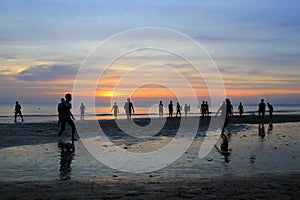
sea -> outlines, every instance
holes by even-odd
[[[53,122],[57,122],[58,119],[57,114],[57,104],[22,104],[22,111],[24,118],[24,123],[36,123]],[[86,111],[84,116],[84,120],[106,120],[113,119],[114,117],[111,111],[112,107],[109,105],[101,105],[103,104],[93,107],[86,104]],[[135,113],[133,114],[133,118],[158,118],[158,104],[154,105],[135,105]],[[273,104],[274,110],[274,115],[278,114],[295,115],[300,115],[300,104]],[[0,123],[14,123],[14,104],[0,104]],[[244,104],[244,115],[257,115],[258,104]],[[200,111],[199,106],[195,105],[190,105],[190,112],[188,112],[187,116],[200,116]],[[75,106],[71,110],[76,119],[76,120],[80,120],[80,115],[79,106]],[[118,119],[122,119],[126,118],[126,115],[123,106],[119,105]],[[212,116],[218,109],[218,107],[213,107],[209,109]],[[234,109],[234,114],[238,115],[238,105],[233,105]],[[167,117],[167,106],[165,106],[164,113],[164,117]],[[19,123],[22,119],[18,116],[17,120]],[[182,116],[184,116],[184,110],[182,110]],[[97,112],[91,112],[95,110]]]

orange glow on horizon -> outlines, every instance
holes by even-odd
[[[170,89],[166,88],[150,88],[146,87],[144,88],[139,88],[134,91],[133,93],[131,89],[125,89],[121,91],[116,92],[111,89],[103,89],[96,92],[96,96],[99,97],[130,97],[128,96],[134,97],[149,98],[158,97],[173,98],[179,95],[173,93]],[[260,96],[276,94],[277,95],[285,95],[300,94],[300,91],[295,90],[273,89],[267,90],[263,89],[249,90],[231,90],[229,89],[225,91],[227,96],[236,97],[241,97]],[[196,94],[198,97],[209,96],[209,91],[206,87],[201,89],[197,89]],[[190,97],[186,95],[185,95],[184,90],[181,97]]]
[[[143,98],[151,97],[155,97],[174,98],[176,97],[176,93],[175,95],[170,89],[166,88],[138,88],[132,93],[131,97],[145,97]]]
[[[280,95],[299,94],[300,94],[300,91],[294,90],[275,89],[268,89],[270,90],[262,89],[257,89],[255,90],[226,90],[226,94],[229,96],[238,97],[257,96],[269,95],[273,94]]]

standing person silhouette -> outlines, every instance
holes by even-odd
[[[205,101],[202,101],[202,103],[200,107],[200,111],[201,111],[202,118],[204,118],[206,112],[206,108]]]
[[[273,117],[273,112],[274,110],[272,105],[268,102],[267,104],[269,111],[269,116],[271,120]]]
[[[229,113],[228,109],[230,106],[230,101],[227,97],[227,99],[225,99],[225,102],[224,100],[221,106],[216,113],[216,117],[221,110],[221,117],[223,121],[224,119],[224,124],[223,122],[221,129],[222,127],[222,132],[224,132],[226,127],[228,126],[229,120]]]
[[[16,101],[14,113],[15,114],[14,117],[14,121],[16,124],[17,120],[17,116],[18,114],[21,118],[23,123],[24,120],[23,117],[21,110],[21,106],[18,101]]]
[[[117,113],[119,113],[119,108],[116,102],[114,102],[114,105],[112,107],[111,112],[113,112],[114,118],[117,119]]]
[[[181,107],[179,103],[180,102],[177,102],[176,109],[176,118],[179,113],[180,117],[181,117]]]
[[[75,125],[73,120],[76,120],[71,112],[71,110],[72,106],[70,102],[72,99],[72,95],[68,93],[68,94],[65,95],[65,100],[63,104],[62,111],[61,125],[61,129],[58,134],[58,137],[60,137],[63,131],[65,131],[66,122],[67,123],[71,126],[72,130],[72,143],[74,150],[75,148],[74,144],[75,138]]]
[[[206,116],[209,116],[209,108],[208,101],[206,101],[205,104],[205,110]]]
[[[259,116],[259,117],[263,122],[264,119],[266,107],[266,104],[264,103],[264,99],[261,99],[261,103],[260,101],[258,110]]]
[[[162,118],[163,116],[163,106],[162,101],[160,101],[159,106],[159,117]]]
[[[81,114],[80,119],[83,120],[84,120],[84,115],[86,108],[84,104],[82,102],[80,107],[79,110]]]
[[[172,118],[173,114],[173,104],[171,100],[168,106],[169,112],[169,117]]]
[[[238,107],[239,112],[240,116],[242,116],[244,111],[244,108],[241,101]]]
[[[62,115],[63,110],[64,98],[61,98],[61,102],[59,103],[57,108],[58,116],[58,120],[57,127],[59,127],[61,121]]]
[[[190,109],[190,105],[189,107],[186,103],[184,106],[185,117],[187,117],[187,113],[188,113]]]
[[[130,98],[127,98],[127,102],[125,102],[124,107],[127,117],[127,121],[128,119],[130,122],[131,118],[133,112],[134,114],[134,108],[132,102],[130,102]]]

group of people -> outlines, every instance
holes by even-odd
[[[173,104],[172,100],[171,100],[168,106],[169,114],[168,116],[171,118],[173,117],[173,113],[174,109],[173,108]],[[177,102],[176,107],[176,117],[178,117],[178,114],[180,118],[181,116],[181,112],[182,108],[179,103],[180,102]]]
[[[264,102],[264,99],[261,99],[261,101],[258,106],[258,114],[260,119],[263,120],[264,120],[266,109],[266,107],[268,107],[269,115],[270,119],[272,119],[274,110],[272,105],[271,105],[268,101],[266,105]],[[228,109],[229,117],[233,116],[233,107],[230,101],[231,100],[228,100],[228,104],[229,104],[227,108]],[[240,116],[242,116],[244,112],[244,107],[241,101],[238,106],[238,111]]]
[[[221,116],[224,120],[224,126],[222,127],[223,131],[224,129],[228,124],[229,119],[230,120],[233,115],[233,106],[229,98],[228,98],[224,100],[221,106],[216,113],[217,116],[219,112],[221,112]],[[261,99],[261,101],[258,106],[258,114],[261,121],[262,123],[263,121],[265,116],[266,108],[266,104],[264,103],[264,99]],[[271,105],[268,101],[267,106],[269,110],[269,118],[272,119],[274,110],[272,105]],[[242,103],[241,101],[238,107],[238,108],[240,116],[242,116],[244,111],[244,108]]]
[[[180,102],[177,102],[176,107],[176,115],[174,116],[178,117],[178,114],[180,118],[181,116],[182,106],[178,103]],[[171,100],[168,106],[169,111],[169,115],[168,115],[170,118],[173,117],[173,104]],[[190,105],[185,104],[184,107],[184,111],[186,117],[189,111],[190,113]],[[162,114],[161,112],[161,116],[162,118]]]
[[[258,113],[260,120],[264,120],[266,109],[267,106],[269,110],[269,114],[270,120],[273,116],[273,110],[274,112],[273,106],[268,102],[266,105],[263,98],[261,100],[258,107]],[[131,120],[132,115],[134,112],[134,108],[133,104],[130,100],[130,98],[128,98],[124,105],[124,109],[128,120]],[[65,116],[65,112],[63,108],[67,101],[62,97],[57,109],[59,118],[57,127],[59,126],[62,120],[61,119]],[[230,100],[227,98],[217,113],[219,112],[222,107],[226,107],[226,112],[229,119],[233,116],[233,106]],[[200,112],[202,117],[209,116],[209,106],[207,101],[203,101],[200,107]],[[16,101],[14,113],[14,121],[17,122],[17,116],[21,116],[20,117],[23,122],[24,120],[21,110],[21,106],[18,101]],[[119,112],[119,107],[115,101],[111,111],[113,115],[116,119]],[[171,100],[168,106],[168,117],[172,118],[173,116],[174,108],[172,100]],[[176,108],[176,117],[181,117],[182,106],[177,101]],[[162,118],[164,111],[164,106],[161,100],[158,105],[159,111],[159,117]],[[81,120],[84,120],[84,115],[86,108],[82,102],[79,110],[81,114],[80,117]],[[244,107],[241,101],[238,107],[239,115],[242,116],[244,112]],[[184,104],[184,111],[186,117],[189,111],[190,113],[190,105]],[[69,111],[71,117],[73,118],[73,115]],[[70,98],[69,96],[68,94],[68,98]]]
[[[75,125],[73,120],[75,119],[71,111],[72,105],[71,106],[72,95],[68,93],[65,96],[65,98],[61,98],[61,102],[59,103],[57,108],[59,120],[57,126],[61,127],[57,137],[60,137],[63,132],[67,123],[71,126],[72,130],[72,145],[74,148],[75,134]],[[233,114],[233,107],[230,100],[227,98],[222,104],[216,113],[217,116],[219,112],[221,112],[221,116],[224,120],[224,124],[222,127],[222,131],[228,124],[228,122]],[[258,112],[259,118],[263,121],[265,116],[266,108],[267,106],[269,110],[269,116],[272,120],[274,110],[272,105],[268,102],[266,106],[264,99],[262,99],[258,106]],[[124,109],[128,120],[131,120],[132,114],[135,112],[133,104],[130,100],[128,97],[124,105]],[[202,101],[200,108],[201,113],[202,117],[209,116],[209,111],[208,102]],[[17,116],[19,115],[23,122],[23,116],[21,110],[21,106],[18,101],[16,101],[15,108],[15,123],[17,120]],[[111,110],[116,119],[119,112],[119,108],[116,102],[115,102]],[[172,99],[168,105],[169,114],[167,115],[172,119],[174,108]],[[176,108],[176,117],[181,117],[182,106],[177,101]],[[164,106],[161,100],[158,105],[159,111],[159,117],[163,117]],[[86,109],[82,102],[79,109],[81,113],[81,119],[84,120],[84,113]],[[243,116],[244,108],[241,101],[238,107],[240,116]],[[190,105],[185,104],[184,108],[185,116],[187,116],[187,114],[190,110]]]
[[[173,107],[173,102],[172,99],[168,105],[168,117],[172,118],[173,117],[174,105]],[[177,116],[181,117],[182,106],[177,101],[176,108],[176,115],[174,116],[179,117]],[[159,106],[159,117],[162,118],[163,116],[163,110],[164,110],[163,106],[162,101],[160,101]],[[190,112],[190,105],[185,104],[184,107],[184,111],[186,117],[187,115],[187,113]]]
[[[261,98],[261,102],[259,103],[258,110],[259,117],[263,122],[265,115],[266,109],[266,105],[263,98],[262,100]],[[273,116],[273,110],[274,112],[273,106],[268,102],[267,101],[267,106],[269,110],[269,116],[271,120]]]
[[[133,113],[135,112],[134,109],[133,103],[130,100],[130,98],[127,98],[127,100],[124,104],[124,109],[127,117],[128,118],[126,119],[130,121]],[[119,112],[119,107],[115,101],[114,104],[112,107],[111,112],[113,112],[113,115],[115,119],[116,119]]]
[[[217,116],[220,111],[224,121],[224,126],[222,127],[223,131],[224,129],[228,124],[229,119],[230,120],[233,115],[233,106],[229,98],[227,98],[222,104],[221,106],[216,113]],[[132,103],[129,98],[128,98],[124,105],[124,107],[126,114],[128,120],[131,120],[132,113],[134,113],[134,108]],[[200,110],[202,117],[209,116],[209,106],[207,101],[202,101],[202,103],[200,107]],[[266,104],[264,103],[264,99],[261,99],[261,104],[260,102],[258,111],[259,115],[259,119],[264,120],[265,113],[266,109]],[[168,105],[168,117],[172,118],[173,117],[174,107],[172,99]],[[163,118],[164,106],[161,100],[158,105],[159,115],[160,118]],[[176,117],[181,117],[182,106],[177,101],[176,108]],[[116,119],[117,117],[117,113],[119,113],[119,109],[117,103],[115,102],[112,108],[113,114]],[[244,107],[241,101],[238,106],[239,115],[242,116],[244,112]],[[269,115],[271,119],[273,115],[273,107],[270,103],[266,103],[269,109]],[[185,104],[184,108],[185,116],[187,116],[187,114],[190,110],[190,105]]]
[[[208,101],[202,101],[202,104],[200,106],[200,112],[202,116],[202,117],[209,116],[209,108]]]
[[[130,98],[128,98],[124,105],[124,109],[128,120],[131,120],[132,114],[135,112],[134,109],[133,103],[130,100]],[[116,102],[115,101],[111,109],[111,112],[113,112],[113,115],[115,119],[116,119],[119,112],[119,108]],[[161,100],[158,105],[159,115],[160,118],[164,117],[163,116],[164,110],[164,106]],[[168,106],[169,113],[168,117],[173,117],[174,107],[172,100],[171,100]],[[182,106],[177,101],[176,108],[176,117],[181,117]],[[184,108],[185,116],[187,116],[187,114],[190,110],[190,105],[185,104]]]
[[[65,98],[61,98],[61,102],[59,103],[57,108],[59,120],[58,121],[58,126],[60,126],[61,127],[59,133],[58,132],[58,137],[60,137],[63,132],[64,130],[65,132],[66,123],[67,123],[71,126],[72,130],[72,142],[71,144],[73,149],[74,149],[75,133],[75,125],[73,120],[75,120],[75,119],[71,111],[72,105],[71,106],[72,95],[69,93],[68,92],[65,96]]]

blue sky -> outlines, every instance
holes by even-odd
[[[66,91],[72,91],[72,81],[81,62],[93,47],[110,36],[124,30],[143,27],[160,27],[173,29],[189,36],[201,43],[212,57],[221,71],[229,96],[238,101],[244,96],[246,100],[252,103],[256,102],[259,97],[263,96],[275,102],[280,103],[288,101],[299,104],[300,96],[299,82],[300,62],[300,2],[291,0],[285,1],[274,0],[256,1],[231,0],[227,1],[98,1],[72,1],[10,0],[12,1],[0,1],[0,92],[7,95],[1,98],[0,102],[12,103],[16,99],[28,102],[33,101],[56,101]]]

